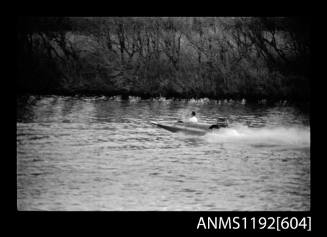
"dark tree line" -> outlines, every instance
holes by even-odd
[[[299,100],[309,99],[310,57],[310,19],[279,17],[263,17],[259,18],[249,17],[228,18],[208,17],[40,17],[20,17],[17,22],[17,64],[19,73],[17,83],[19,92],[44,93],[81,93],[124,94],[146,96],[203,97],[219,98],[228,97],[241,98],[291,98]]]

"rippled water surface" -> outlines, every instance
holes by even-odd
[[[310,210],[310,138],[309,115],[291,106],[244,105],[236,101],[229,103],[203,100],[199,101],[145,100],[119,100],[119,98],[97,97],[26,96],[17,98],[17,206],[19,210],[189,210],[212,210],[216,211],[249,210],[296,210],[301,211]],[[148,121],[157,121],[174,122],[178,119],[186,118],[192,110],[196,111],[201,122],[211,123],[219,116],[227,116],[231,127],[200,136],[174,133],[152,126]]]

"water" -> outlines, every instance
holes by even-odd
[[[303,211],[310,210],[310,136],[309,115],[291,106],[244,105],[236,101],[225,103],[209,100],[174,101],[162,99],[142,100],[134,97],[127,101],[117,98],[97,97],[26,96],[17,98],[17,209],[22,210],[103,210],[107,211],[132,210],[163,210],[242,211]],[[174,133],[152,126],[148,121],[174,121],[187,117],[193,109],[201,122],[214,122],[217,116],[227,116],[231,127],[201,136]]]

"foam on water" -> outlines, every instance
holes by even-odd
[[[213,133],[210,133],[205,136],[206,140],[211,143],[232,142],[238,143],[257,144],[264,144],[287,145],[292,145],[302,147],[310,147],[310,128],[297,126],[291,127],[269,127],[255,128],[249,127],[242,125],[238,125],[233,127],[227,128],[223,128]]]

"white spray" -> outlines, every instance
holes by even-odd
[[[264,144],[287,145],[292,145],[304,147],[310,147],[310,127],[302,127],[298,126],[290,127],[269,127],[255,128],[249,127],[242,125],[237,125],[232,127],[226,128],[222,128],[214,132],[207,134],[205,137],[206,140],[211,143],[218,143],[225,142],[253,144]]]

